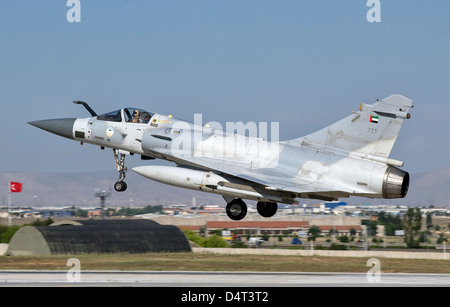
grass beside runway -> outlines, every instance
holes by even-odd
[[[252,271],[275,272],[344,272],[365,273],[371,268],[366,265],[368,259],[361,258],[302,256],[244,255],[225,255],[205,253],[149,253],[145,254],[103,254],[32,256],[0,256],[0,270],[67,270],[71,267],[66,266],[67,260],[71,258],[76,258],[80,260],[82,270],[163,271]],[[450,260],[427,260],[379,258],[382,273],[431,273],[450,274]]]

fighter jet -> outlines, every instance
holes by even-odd
[[[126,176],[125,158],[129,155],[141,155],[143,160],[162,159],[174,162],[177,166],[148,165],[132,168],[135,172],[147,178],[174,186],[222,195],[226,202],[226,214],[233,220],[241,220],[247,215],[247,206],[243,199],[257,201],[257,212],[264,217],[272,217],[277,211],[277,203],[298,204],[297,198],[308,198],[330,201],[353,196],[390,199],[406,197],[411,176],[400,168],[405,164],[401,161],[390,158],[390,154],[405,119],[409,119],[413,101],[401,95],[395,94],[370,104],[361,103],[357,111],[331,125],[311,134],[291,140],[281,141],[246,135],[200,123],[179,120],[170,115],[164,115],[137,108],[129,107],[99,115],[84,101],[73,101],[87,109],[91,116],[86,118],[70,118],[33,121],[29,124],[68,139],[112,149],[119,178],[114,187],[117,192],[125,191],[127,186],[124,180]]]

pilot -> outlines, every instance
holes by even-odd
[[[140,118],[140,112],[139,110],[135,110],[133,113],[133,116],[132,123],[139,123],[140,121],[139,116]]]

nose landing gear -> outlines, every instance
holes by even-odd
[[[123,192],[127,189],[127,185],[126,182],[122,181],[119,181],[114,184],[114,189],[118,192]]]
[[[114,157],[117,171],[119,172],[119,179],[114,185],[114,189],[118,192],[122,192],[126,190],[127,189],[127,185],[124,181],[126,174],[127,169],[125,165],[125,159],[126,155],[124,153],[120,153],[119,150],[113,149],[114,153]]]

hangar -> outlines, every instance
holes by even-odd
[[[135,253],[158,252],[190,252],[191,248],[186,237],[179,228],[171,225],[162,225],[150,220],[131,219],[123,220],[106,220],[91,220],[61,221],[48,226],[26,226],[19,229],[11,239],[6,255],[35,255],[68,254],[111,253]]]

